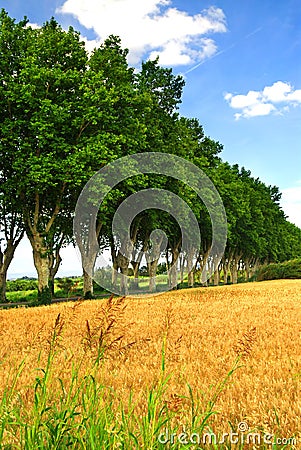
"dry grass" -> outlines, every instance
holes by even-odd
[[[235,428],[239,422],[246,421],[251,429],[259,429],[285,437],[296,435],[300,438],[301,396],[301,280],[279,280],[273,281],[221,287],[176,291],[153,297],[77,302],[27,309],[1,310],[0,349],[0,391],[4,389],[9,373],[13,372],[22,359],[26,356],[26,368],[19,377],[17,387],[26,408],[30,408],[32,401],[32,385],[37,373],[37,368],[45,367],[51,345],[56,352],[55,363],[52,369],[53,380],[60,378],[67,386],[70,381],[72,367],[80,362],[83,375],[91,361],[102,360],[97,375],[103,385],[112,387],[126,408],[131,391],[137,417],[145,413],[145,392],[159,380],[162,362],[162,341],[165,355],[165,372],[171,375],[164,397],[167,408],[175,413],[175,419],[180,424],[185,422],[189,405],[187,381],[196,396],[205,404],[212,397],[214,388],[229,372],[237,355],[241,357],[242,367],[237,370],[226,387],[219,395],[215,407],[220,413],[214,416],[211,423],[212,429],[218,432],[228,432],[230,422]],[[52,387],[55,394],[56,383]]]

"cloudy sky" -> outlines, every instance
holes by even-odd
[[[272,185],[277,185],[283,193],[282,206],[291,221],[301,226],[301,6],[300,0],[245,0],[238,2],[230,0],[136,0],[22,0],[0,0],[0,6],[6,9],[10,15],[18,20],[26,15],[33,24],[40,25],[52,16],[66,29],[71,25],[80,32],[90,50],[110,34],[120,35],[124,47],[129,49],[129,63],[137,68],[142,61],[159,55],[161,64],[173,68],[175,74],[183,74],[186,82],[180,113],[188,117],[197,117],[204,127],[205,133],[224,145],[223,159],[250,169],[253,175]],[[28,272],[35,272],[26,254],[31,250],[25,242],[19,249],[9,273],[20,273],[26,265]],[[61,274],[68,272],[71,267],[80,274],[79,259],[70,251],[66,251]]]

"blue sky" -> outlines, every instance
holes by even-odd
[[[0,6],[5,8],[11,16],[19,20],[26,14],[31,23],[40,25],[53,15],[65,29],[70,25],[80,31],[90,50],[110,34],[119,34],[124,45],[129,48],[129,63],[138,67],[142,60],[159,55],[162,64],[173,68],[175,74],[182,73],[186,81],[180,113],[188,117],[197,117],[203,126],[206,134],[224,145],[223,159],[250,169],[254,175],[268,184],[277,185],[283,193],[282,206],[291,221],[301,226],[301,24],[301,2],[297,0],[278,1],[272,0],[245,0],[238,2],[227,0],[204,1],[200,0],[45,0],[0,0]],[[28,244],[24,243],[19,249],[9,273],[21,273],[26,257],[30,252]],[[74,254],[67,250],[60,274],[66,273],[75,262]],[[28,271],[34,272],[33,266],[27,257]]]

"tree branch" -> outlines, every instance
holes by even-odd
[[[45,232],[48,233],[50,230],[60,210],[60,205],[62,197],[64,191],[66,186],[66,182],[64,182],[61,189],[60,196],[56,204],[52,215],[45,228]]]
[[[38,222],[39,217],[40,201],[39,193],[37,191],[35,194],[35,207],[34,211],[33,226],[33,230],[36,230]]]

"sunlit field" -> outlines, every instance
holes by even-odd
[[[1,324],[0,345],[0,386],[1,390],[0,433],[1,448],[97,449],[230,448],[290,448],[301,448],[301,280],[279,280],[257,283],[174,291],[153,297],[97,300],[0,311]]]

